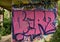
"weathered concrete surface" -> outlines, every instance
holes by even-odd
[[[11,35],[6,35],[8,36],[3,36],[1,40],[0,41],[1,42],[11,42]]]

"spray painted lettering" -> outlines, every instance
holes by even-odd
[[[37,36],[50,34],[51,33],[55,32],[56,28],[55,26],[55,22],[54,22],[56,19],[56,13],[55,15],[53,11],[47,11],[33,10],[24,11],[20,10],[17,10],[13,11],[13,22],[12,20],[13,24],[13,30],[12,28],[13,33],[13,39],[17,41],[17,42],[21,41],[20,42],[22,42],[23,39],[24,41],[25,37],[30,37],[30,40],[33,41],[33,39],[37,37]]]

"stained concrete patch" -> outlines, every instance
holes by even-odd
[[[11,35],[6,35],[8,36],[3,36],[1,40],[0,41],[1,42],[11,42]]]

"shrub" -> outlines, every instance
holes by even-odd
[[[5,17],[4,22],[4,26],[3,26],[5,29],[5,35],[8,34],[12,33],[11,32],[11,19],[6,19]]]
[[[60,21],[58,21],[59,25],[58,23],[58,28],[54,34],[53,37],[50,42],[60,42]]]
[[[11,19],[6,19],[5,17],[3,27],[0,27],[0,34],[3,36],[11,33]]]

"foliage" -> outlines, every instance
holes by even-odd
[[[41,3],[42,1],[45,2],[43,1],[47,2],[48,1],[53,2],[57,2],[59,0],[13,0],[11,1],[15,4],[18,4],[22,2],[24,4],[35,3]]]
[[[58,28],[54,34],[53,37],[50,42],[60,42],[60,22],[59,20]]]
[[[0,9],[0,14],[2,14],[3,13]]]
[[[52,42],[60,42],[60,20],[58,20],[58,27],[56,28],[58,28],[54,34],[51,40],[49,41]],[[60,17],[60,0],[58,3],[58,16]],[[60,18],[59,18],[59,19],[60,19]]]
[[[22,1],[24,5],[26,2],[27,4],[30,3],[36,2],[36,1],[40,3],[40,1],[44,1],[44,0],[0,0],[0,6],[9,10],[11,10],[12,4],[14,4],[19,5],[21,2]],[[54,1],[57,2],[59,0],[45,0],[46,1],[51,1],[53,4]],[[20,1],[20,2],[19,3],[19,1]]]
[[[11,19],[6,19],[5,17],[4,22],[4,26],[2,27],[0,27],[0,34],[3,36],[11,33]]]
[[[28,0],[30,1],[26,0],[15,0],[11,1],[14,3],[13,6],[15,8],[23,8],[24,6],[24,9],[31,9],[32,6],[32,9],[37,8],[42,8],[46,9],[50,8],[54,8],[54,7],[56,4],[58,0]]]
[[[5,9],[11,10],[11,8],[12,0],[0,0],[0,7],[3,7]]]
[[[60,17],[60,1],[58,1],[58,14]]]

